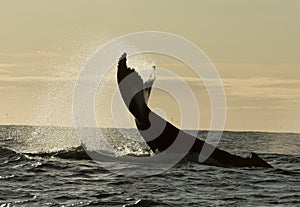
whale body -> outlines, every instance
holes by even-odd
[[[148,107],[147,103],[150,96],[154,79],[143,82],[142,78],[134,69],[127,66],[127,55],[125,52],[119,59],[117,67],[117,79],[120,92],[124,102],[131,114],[134,116],[136,125],[141,135],[147,144],[154,153],[168,152],[169,153],[185,153],[184,159],[205,164],[228,167],[261,167],[272,168],[272,166],[259,157],[256,153],[252,153],[251,156],[246,158],[235,155],[215,147],[181,130],[154,112]],[[202,150],[204,147],[210,151],[205,160],[201,161],[199,159],[200,154],[206,152]]]

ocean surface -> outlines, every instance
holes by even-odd
[[[189,162],[183,162],[159,174],[146,176],[140,175],[128,176],[109,171],[96,162],[90,159],[82,148],[73,128],[26,126],[0,126],[0,206],[116,206],[190,206],[300,206],[300,134],[288,133],[240,132],[224,132],[218,147],[232,153],[247,156],[251,152],[255,152],[272,165],[275,169],[249,168],[230,168],[210,166]],[[105,129],[113,146],[122,153],[138,156],[144,156],[150,153],[146,145],[122,136],[118,129]],[[137,131],[133,129],[127,129],[127,135],[137,136]],[[207,132],[201,130],[197,135],[203,139]]]

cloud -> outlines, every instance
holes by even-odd
[[[17,67],[20,65],[16,64],[1,64],[0,62],[0,68],[6,68],[13,67]]]
[[[268,111],[277,110],[300,110],[300,80],[296,79],[285,79],[265,77],[260,77],[258,78],[225,78],[222,80],[226,95],[228,108],[231,110],[270,110]],[[181,80],[187,83],[199,97],[201,99],[207,98],[207,90],[202,82],[199,78],[189,77],[181,77]],[[157,80],[176,88],[179,93],[181,89],[178,85],[179,80],[174,77],[158,77]],[[214,87],[216,83],[214,80],[207,80],[209,86]]]
[[[6,53],[1,52],[0,55],[1,58],[12,58],[16,59],[21,58],[29,58],[46,57],[60,57],[65,56],[61,53],[47,50],[31,50],[33,51],[19,52],[4,52]]]
[[[224,81],[225,89],[229,106],[233,108],[248,109],[253,109],[274,110],[278,109],[285,110],[299,110],[300,102],[300,81],[298,80],[275,79],[269,78],[253,78],[251,79],[225,79]]]

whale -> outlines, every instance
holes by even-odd
[[[129,111],[134,117],[136,126],[140,134],[153,153],[157,154],[165,152],[165,153],[174,154],[178,153],[184,154],[182,160],[186,160],[203,164],[226,167],[257,167],[272,168],[272,166],[257,155],[253,151],[249,157],[243,157],[229,153],[210,144],[178,128],[168,121],[153,111],[151,109],[148,105],[148,101],[150,97],[152,88],[155,78],[144,81],[135,69],[127,66],[127,54],[123,53],[120,57],[117,64],[117,81],[119,90],[124,103]],[[203,158],[203,154],[205,159],[198,159],[201,157]]]

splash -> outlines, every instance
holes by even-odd
[[[57,62],[57,56],[50,57],[48,64],[48,69],[47,73],[48,77],[47,81],[40,87],[36,91],[35,97],[37,100],[33,107],[34,113],[30,121],[35,126],[22,136],[26,147],[20,150],[33,153],[44,152],[52,152],[64,150],[71,148],[81,146],[73,127],[73,123],[72,104],[74,88],[77,77],[86,61],[96,49],[100,45],[104,43],[103,39],[98,38],[87,41],[83,44],[79,45],[73,50],[72,54],[64,64]],[[89,126],[92,127],[113,127],[118,128],[119,126],[114,123],[110,109],[112,104],[112,98],[117,88],[115,77],[115,69],[113,66],[99,86],[95,109],[96,109],[96,117],[98,120],[98,126]],[[133,141],[131,140],[132,133],[122,131],[112,136],[110,131],[106,137],[109,143],[113,146],[113,150],[119,155],[128,154],[138,154],[149,153],[144,148],[141,137]],[[154,62],[146,55],[138,55],[131,58],[130,65],[138,70],[144,80],[154,78],[153,73],[153,68]],[[92,143],[99,142],[100,147],[104,146],[98,136],[93,136]],[[116,139],[123,145],[119,145],[117,141],[111,141]],[[124,104],[120,98],[119,104]],[[46,125],[50,127],[42,127]]]

